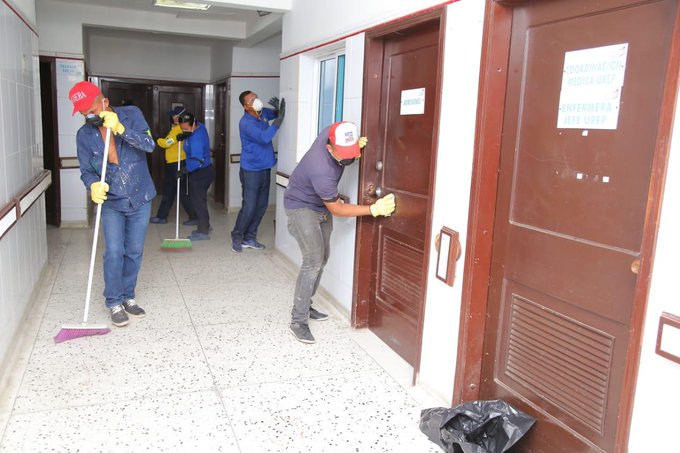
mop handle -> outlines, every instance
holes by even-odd
[[[176,178],[177,195],[175,205],[176,203],[176,234],[175,239],[179,239],[179,215],[180,193],[180,185],[181,181],[179,175],[181,168],[181,161],[180,163],[181,153],[182,141],[178,141],[177,156],[177,170],[178,174]]]
[[[91,294],[93,275],[93,271],[95,262],[98,238],[98,234],[101,216],[102,207],[103,203],[97,205],[96,216],[95,220],[94,233],[89,269],[88,282],[84,312],[83,323],[87,323],[89,312],[89,307],[91,298]],[[111,128],[106,128],[106,134],[103,159],[100,183],[105,183],[106,172],[108,163],[108,157],[111,134]]]

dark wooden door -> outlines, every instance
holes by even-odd
[[[152,124],[150,123],[154,137],[165,137],[172,126],[170,119],[167,114],[170,111],[176,106],[183,106],[187,112],[193,113],[197,121],[204,123],[203,87],[194,85],[168,85],[153,85],[153,104],[155,108]],[[165,152],[159,146],[153,154],[153,174],[158,190],[162,185],[164,175],[165,157]]]
[[[51,171],[52,177],[52,183],[45,192],[46,223],[59,227],[61,219],[60,188],[60,161],[57,135],[58,127],[56,108],[56,94],[55,59],[51,57],[40,57],[40,87],[41,103],[43,150],[43,164],[44,168]]]
[[[479,399],[501,398],[537,417],[538,423],[514,451],[547,452],[623,451],[616,445],[624,395],[624,378],[639,261],[667,66],[678,6],[674,0],[643,2],[628,0],[564,0],[521,3],[514,8],[504,116],[487,315]]]
[[[215,202],[224,205],[225,203],[225,187],[228,187],[226,177],[226,160],[227,152],[226,129],[226,123],[228,114],[226,101],[227,97],[227,89],[226,82],[215,85],[215,132],[214,155],[214,163],[216,167],[216,175],[214,185],[214,194]]]
[[[360,303],[355,310],[355,325],[361,325],[363,299],[368,302],[366,322],[369,328],[409,363],[416,367],[419,349],[427,272],[429,223],[431,209],[433,165],[436,148],[439,88],[440,47],[439,43],[441,19],[436,19],[417,24],[369,41],[367,60],[367,104],[365,131],[369,141],[362,160],[362,197],[365,204],[373,203],[378,196],[394,192],[396,199],[396,210],[393,216],[386,218],[363,218],[359,220],[358,269],[356,278]]]

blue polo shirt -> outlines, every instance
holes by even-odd
[[[289,209],[309,208],[317,211],[328,212],[323,200],[336,200],[339,194],[338,189],[338,183],[344,171],[344,167],[339,164],[329,153],[326,146],[328,140],[330,126],[321,132],[294,170],[290,177],[288,185],[284,195],[284,208]]]
[[[262,108],[259,119],[247,112],[244,113],[239,123],[239,131],[242,148],[241,152],[240,165],[244,170],[253,171],[257,171],[266,170],[272,168],[276,163],[272,141],[274,136],[280,127],[273,124],[269,125],[269,121],[276,118],[277,114],[271,109],[267,108]]]
[[[134,106],[125,106],[112,109],[118,116],[119,120],[125,127],[125,133],[114,136],[119,164],[107,163],[106,181],[110,186],[105,204],[112,209],[124,212],[133,211],[153,199],[156,195],[155,187],[149,172],[147,164],[147,153],[152,153],[155,148],[155,143],[150,133],[148,125],[140,109]],[[100,180],[103,160],[104,146],[104,141],[98,127],[85,123],[77,132],[76,137],[77,155],[79,162],[81,174],[81,178],[88,190],[91,184]]]

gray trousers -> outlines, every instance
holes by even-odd
[[[288,220],[287,228],[290,233],[297,241],[302,255],[302,263],[296,283],[292,313],[292,322],[305,324],[308,322],[312,296],[315,294],[322,276],[323,269],[327,262],[330,255],[330,238],[333,227],[333,216],[329,213],[316,211],[306,208],[286,209]]]

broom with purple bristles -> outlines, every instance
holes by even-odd
[[[103,335],[110,332],[110,328],[105,324],[98,324],[88,323],[89,307],[90,303],[94,266],[95,262],[99,228],[103,203],[97,205],[93,242],[90,261],[88,280],[83,321],[79,324],[68,324],[62,325],[60,332],[54,338],[55,343],[59,343],[77,338],[88,336]],[[108,158],[109,146],[111,135],[111,129],[107,127],[106,134],[104,152],[100,182],[105,184],[105,180]]]

